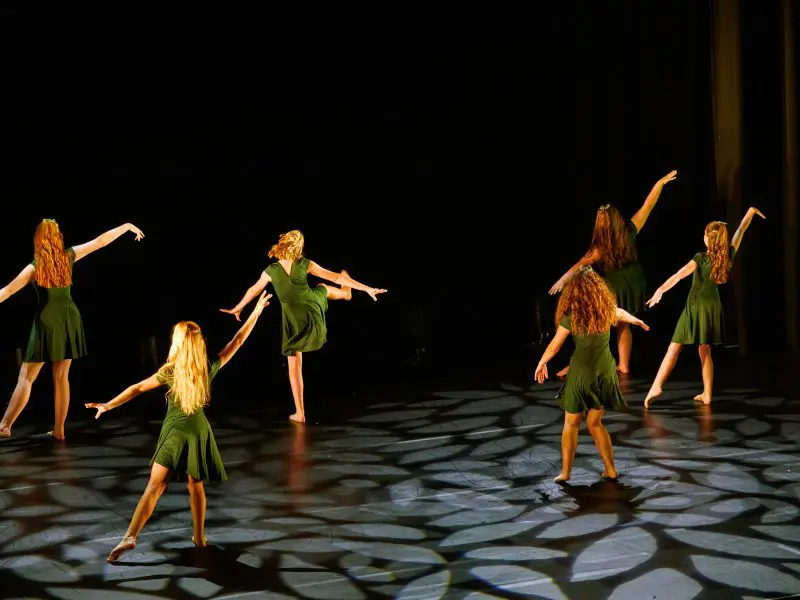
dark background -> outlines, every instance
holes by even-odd
[[[427,347],[428,368],[461,370],[538,358],[535,306],[539,303],[548,329],[555,303],[546,290],[588,248],[596,206],[610,201],[632,216],[659,177],[677,168],[637,243],[652,290],[701,249],[704,223],[727,217],[715,190],[710,9],[707,1],[534,3],[524,8],[407,5],[269,7],[256,14],[226,3],[177,2],[84,8],[8,2],[2,10],[3,95],[0,280],[9,281],[31,260],[33,229],[44,216],[59,220],[67,246],[82,243],[126,221],[140,226],[148,237],[137,245],[130,234],[75,265],[73,294],[84,318],[91,355],[73,366],[73,390],[109,397],[147,370],[142,340],[155,336],[162,360],[171,324],[186,318],[200,322],[215,352],[235,333],[237,323],[217,309],[234,305],[269,262],[265,254],[281,232],[299,227],[306,236],[306,256],[333,270],[347,269],[358,280],[390,291],[375,304],[364,293],[329,308],[329,344],[306,360],[307,375],[318,386],[397,385],[418,344]],[[772,1],[744,2],[743,55],[745,134],[744,203],[762,208],[769,220],[754,222],[744,241],[737,268],[746,281],[748,353],[782,352],[784,341],[781,193],[781,84],[780,3]],[[290,404],[279,345],[279,304],[270,306],[231,369],[251,386],[274,385]],[[0,308],[0,387],[10,395],[16,375],[15,349],[26,345],[35,296],[26,288]],[[657,364],[672,333],[690,284],[685,280],[645,317],[654,330],[635,334],[634,365]],[[411,325],[423,319],[424,341],[414,341]],[[729,321],[735,321],[736,302],[725,292]]]

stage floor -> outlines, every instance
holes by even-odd
[[[693,403],[698,383],[676,379],[650,411],[643,411],[641,402],[649,381],[628,381],[629,412],[607,415],[621,477],[619,484],[601,480],[602,466],[584,426],[570,485],[551,483],[559,470],[562,415],[553,396],[559,384],[521,386],[496,381],[465,390],[454,387],[383,397],[341,421],[297,426],[284,421],[287,410],[218,416],[226,397],[215,397],[215,433],[231,479],[207,486],[209,550],[194,550],[187,491],[181,484],[171,484],[139,539],[139,545],[114,566],[104,560],[123,533],[147,480],[148,464],[161,423],[120,409],[95,420],[71,418],[68,444],[51,443],[29,425],[16,426],[14,439],[0,443],[0,591],[3,598],[121,599],[166,598],[453,598],[686,599],[783,598],[800,593],[800,400],[761,389],[721,389],[711,408]]]

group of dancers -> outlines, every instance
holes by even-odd
[[[555,481],[566,482],[570,477],[580,423],[584,417],[604,464],[603,478],[618,479],[610,437],[602,422],[605,409],[625,406],[617,372],[629,373],[632,342],[631,325],[649,329],[637,314],[659,302],[662,296],[681,279],[693,273],[692,287],[667,354],[645,399],[645,408],[658,396],[683,344],[699,345],[704,389],[695,400],[711,403],[713,374],[710,345],[724,342],[724,326],[718,286],[727,281],[734,255],[754,215],[765,216],[751,207],[729,244],[726,224],[718,221],[707,224],[704,237],[706,251],[698,253],[645,302],[646,280],[636,254],[636,240],[667,183],[676,178],[674,170],[656,183],[640,209],[627,224],[613,205],[599,207],[589,251],[554,284],[549,293],[561,293],[556,310],[557,331],[536,368],[535,379],[541,383],[548,377],[547,365],[570,335],[576,343],[559,397],[566,415],[562,437],[562,469]],[[245,342],[272,296],[265,291],[270,282],[281,304],[282,354],[287,357],[295,412],[288,418],[295,423],[305,423],[304,388],[302,369],[303,354],[320,349],[327,339],[326,314],[329,300],[351,300],[353,289],[365,292],[374,300],[388,290],[367,286],[351,278],[346,271],[332,272],[303,256],[304,238],[299,229],[282,234],[267,254],[273,261],[232,309],[219,309],[241,321],[241,312],[258,297],[255,307],[228,344],[214,358],[209,357],[201,328],[193,321],[181,321],[173,327],[167,360],[153,375],[129,387],[109,402],[84,404],[96,410],[95,419],[147,391],[166,387],[167,411],[152,460],[150,478],[124,537],[108,556],[110,563],[135,546],[137,537],[171,479],[187,482],[193,521],[193,543],[200,548],[208,545],[204,530],[206,503],[203,482],[227,480],[226,471],[203,407],[209,403],[212,379]],[[52,363],[55,403],[55,425],[49,434],[53,440],[65,440],[65,423],[70,400],[69,371],[72,360],[87,355],[81,315],[71,296],[73,264],[131,231],[138,242],[145,237],[141,230],[128,222],[82,245],[65,248],[58,222],[45,218],[34,231],[34,259],[0,293],[0,304],[30,283],[37,294],[37,309],[16,386],[0,423],[0,438],[11,437],[11,428],[30,398],[31,388],[45,363]],[[609,349],[610,329],[616,327],[619,365]],[[310,287],[308,274],[329,282]]]
[[[584,419],[604,465],[603,478],[612,482],[618,479],[610,437],[602,422],[605,410],[622,408],[627,405],[620,389],[618,373],[629,374],[632,343],[631,324],[649,330],[648,326],[636,315],[658,303],[664,294],[682,279],[692,275],[692,285],[665,356],[644,401],[645,410],[659,396],[683,346],[697,344],[702,371],[703,391],[693,399],[708,405],[712,400],[714,366],[710,346],[725,343],[725,323],[718,287],[728,281],[735,255],[754,216],[766,217],[754,206],[748,209],[732,238],[728,234],[727,223],[714,220],[706,225],[703,238],[706,250],[695,254],[690,261],[658,287],[650,299],[646,299],[646,279],[636,252],[636,240],[662,193],[664,186],[678,177],[674,170],[657,181],[641,207],[627,223],[615,206],[605,205],[598,208],[591,241],[588,252],[551,287],[550,294],[561,293],[556,310],[556,332],[537,365],[534,376],[540,384],[548,377],[547,365],[571,334],[576,346],[568,366],[558,374],[567,376],[558,396],[565,414],[562,436],[562,469],[553,481],[561,483],[569,480],[576,450],[580,423]],[[616,328],[619,363],[615,361],[609,347],[610,330]],[[593,269],[598,266],[602,276]]]

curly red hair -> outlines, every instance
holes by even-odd
[[[51,219],[45,219],[40,222],[35,231],[34,238],[35,281],[39,286],[47,288],[68,287],[72,282],[72,275],[70,258],[64,248],[63,236],[56,221]]]
[[[635,246],[631,244],[627,225],[618,209],[611,205],[600,206],[597,212],[589,251],[596,250],[600,253],[599,262],[605,272],[621,268],[632,262],[637,260]]]
[[[269,258],[275,258],[279,260],[284,259],[295,261],[302,256],[304,245],[304,235],[298,230],[294,230],[281,234],[277,243],[272,246],[268,254]]]
[[[562,318],[567,315],[570,319],[572,333],[578,335],[588,335],[608,332],[611,327],[617,323],[616,312],[616,299],[614,294],[603,279],[595,271],[588,267],[583,267],[565,286],[561,293],[556,310],[556,326],[560,325]]]
[[[708,242],[708,248],[707,253],[711,263],[711,267],[710,276],[711,280],[718,284],[723,284],[727,282],[732,265],[729,252],[729,242],[727,226],[724,222],[718,221],[712,221],[706,227],[705,232]]]

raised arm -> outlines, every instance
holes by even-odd
[[[747,229],[748,229],[754,215],[758,215],[765,220],[763,213],[754,207],[750,207],[742,220],[731,241],[731,246],[733,246],[735,251],[738,251],[742,238]]]
[[[251,332],[264,308],[269,305],[269,300],[273,295],[262,292],[261,296],[250,315],[233,338],[219,353],[220,361],[220,368],[228,362],[243,344]]]
[[[668,279],[658,288],[654,294],[646,303],[647,307],[651,307],[658,303],[662,297],[662,295],[673,287],[682,279],[692,274],[697,268],[697,263],[693,260],[691,260],[678,271]]]
[[[232,314],[236,317],[237,321],[241,321],[241,312],[258,294],[262,293],[271,280],[271,277],[264,271],[257,282],[250,287],[236,306],[231,309],[220,309],[220,311],[228,314]]]
[[[21,289],[32,280],[35,270],[33,265],[29,264],[8,284],[0,290],[0,303],[2,303]]]
[[[649,326],[645,324],[642,320],[629,313],[623,309],[616,307],[616,317],[618,321],[631,324],[636,325],[640,327],[646,331],[649,331]]]
[[[641,231],[658,200],[665,184],[675,179],[677,175],[677,171],[673,170],[665,176],[658,180],[648,195],[640,209],[634,215],[631,219],[638,231]]]
[[[313,275],[339,285],[341,285],[367,293],[373,300],[377,300],[377,295],[385,292],[388,290],[369,287],[353,279],[344,273],[336,273],[322,267],[313,261],[309,261],[309,265],[308,272]]]
[[[117,239],[125,233],[129,231],[135,233],[135,241],[140,241],[144,236],[143,232],[131,223],[126,223],[102,234],[89,242],[73,247],[75,254],[74,260],[77,261],[97,250],[106,246]]]
[[[535,370],[535,378],[537,382],[541,383],[548,377],[547,364],[559,351],[570,334],[569,330],[559,325],[554,336],[542,356]]]
[[[146,392],[156,389],[162,385],[158,380],[155,374],[142,381],[130,386],[117,396],[111,400],[105,403],[86,403],[85,407],[98,409],[94,419],[99,418],[103,413],[113,409]]]
[[[597,262],[600,258],[600,252],[595,248],[593,248],[583,256],[580,260],[567,270],[549,290],[549,294],[553,295],[561,291],[566,284],[579,270],[583,266],[588,266]]]

